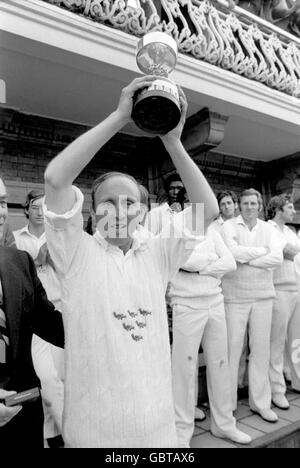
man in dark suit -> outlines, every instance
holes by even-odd
[[[37,276],[35,266],[31,257],[25,252],[10,248],[0,246],[0,399],[8,395],[7,391],[21,392],[40,385],[39,380],[34,370],[31,354],[31,342],[33,333],[56,346],[64,347],[64,334],[62,316],[48,300],[45,292]],[[43,411],[40,397],[36,402],[29,403],[22,408],[18,407],[13,409],[0,404],[0,448],[13,447],[43,447]],[[0,182],[0,202],[4,195],[3,186]]]

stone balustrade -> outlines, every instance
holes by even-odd
[[[165,32],[173,36],[177,43],[180,52],[251,79],[293,96],[300,98],[300,40],[295,36],[294,41],[291,35],[279,30],[270,23],[259,18],[255,21],[255,16],[250,14],[240,8],[236,8],[237,1],[184,0],[50,0],[41,0],[84,16],[108,26],[120,29],[127,33],[139,36],[154,30]],[[240,15],[241,9],[245,13]]]

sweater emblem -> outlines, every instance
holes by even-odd
[[[113,317],[120,322],[121,322],[124,332],[127,332],[131,339],[136,343],[144,339],[143,333],[142,333],[147,326],[147,318],[152,315],[151,311],[144,309],[140,308],[136,311],[127,310],[126,314],[122,313],[113,312]]]

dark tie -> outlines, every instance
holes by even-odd
[[[6,319],[5,314],[2,308],[1,309],[2,302],[0,302],[0,364],[6,364],[7,362],[7,349],[9,345],[9,340],[7,332],[6,323]]]

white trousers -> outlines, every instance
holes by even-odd
[[[298,292],[293,292],[276,290],[276,297],[273,304],[273,312],[271,338],[271,348],[270,371],[271,389],[273,394],[278,393],[286,393],[286,386],[283,372],[284,366],[284,354],[286,345],[286,356],[287,364],[290,370],[292,385],[293,388],[300,390],[300,351],[297,357],[297,350],[300,349],[300,300]]]
[[[237,391],[238,383],[239,365],[244,343],[245,333],[248,325],[249,346],[250,350],[248,371],[249,389],[249,400],[250,406],[253,410],[258,411],[271,407],[271,389],[269,379],[270,341],[272,314],[272,299],[268,300],[262,300],[252,303],[226,303],[225,308],[228,334],[229,362],[231,382],[233,409],[237,409]]]
[[[220,431],[225,434],[236,429],[236,422],[232,410],[230,380],[228,360],[227,333],[223,299],[217,306],[211,307],[204,304],[203,308],[195,309],[185,306],[177,305],[173,307],[173,338],[172,361],[173,388],[176,419],[176,425],[179,447],[188,447],[194,431],[195,399],[195,377],[198,372],[197,362],[199,346],[201,342],[207,367],[207,384],[211,414],[211,428]]]

